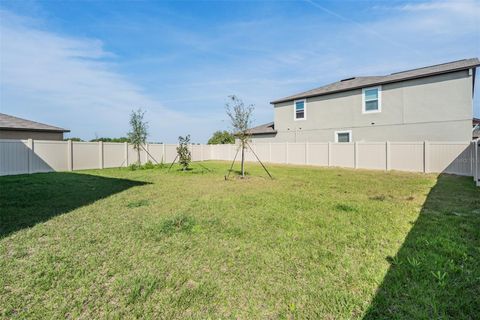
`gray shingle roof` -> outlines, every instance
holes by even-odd
[[[371,86],[408,80],[457,71],[476,67],[480,65],[480,60],[477,58],[471,58],[430,66],[398,72],[383,76],[377,76],[355,77],[346,79],[294,95],[272,101],[272,104],[289,101],[297,99],[312,97],[338,92],[346,91]]]
[[[20,118],[5,114],[0,113],[0,129],[16,130],[27,131],[37,131],[60,132],[69,132],[69,130],[49,125],[41,123]]]
[[[266,134],[273,134],[278,132],[274,129],[274,122],[268,122],[270,123],[263,124],[252,128],[248,130],[249,134],[253,135]]]

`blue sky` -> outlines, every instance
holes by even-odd
[[[259,124],[273,120],[271,100],[355,75],[376,75],[460,59],[480,56],[480,1],[319,1],[180,1],[176,2],[100,1],[70,2],[48,1],[4,1],[0,2],[0,111],[6,113],[68,128],[73,132],[69,135],[89,139],[99,136],[124,136],[128,130],[129,111],[140,107],[144,109],[150,126],[150,141],[174,143],[179,135],[191,134],[193,142],[205,142],[214,130],[229,128],[224,109],[227,96],[234,93],[255,106],[254,123]],[[479,90],[477,85],[474,113],[480,117]]]

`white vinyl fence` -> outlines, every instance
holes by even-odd
[[[313,142],[301,143],[264,143],[250,144],[253,150],[262,161],[269,163],[327,166],[381,170],[396,170],[418,172],[441,172],[474,177],[477,182],[480,176],[479,140],[469,142],[366,142],[344,143]],[[6,175],[41,172],[121,167],[136,163],[137,153],[132,146],[126,143],[83,142],[29,140],[0,140],[0,175]],[[238,149],[238,145],[191,145],[192,161],[217,160],[232,161]],[[148,161],[170,163],[176,158],[176,144],[146,144],[140,154],[142,164]],[[246,161],[257,161],[254,153],[248,148],[246,152]]]

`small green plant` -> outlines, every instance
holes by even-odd
[[[394,266],[400,266],[402,263],[398,257],[399,256],[394,256],[391,260],[391,264]]]
[[[354,207],[346,204],[338,204],[337,206],[336,204],[336,209],[340,211],[349,212],[354,212],[358,210]]]
[[[181,165],[183,171],[184,171],[188,170],[190,162],[191,162],[191,153],[188,147],[190,143],[190,135],[184,136],[186,137],[179,136],[179,145],[177,148],[177,152],[179,160],[179,164]]]
[[[174,217],[163,222],[161,226],[161,232],[167,234],[171,234],[179,232],[190,232],[194,226],[196,224],[195,219],[190,216],[183,214],[181,214]]]
[[[156,289],[161,282],[159,279],[152,277],[148,276],[144,278],[135,278],[130,285],[130,290],[127,296],[127,304],[133,304],[139,301],[145,301]]]
[[[418,260],[418,259],[414,257],[410,258],[411,257],[407,258],[408,263],[413,267],[416,268],[420,266],[421,264],[420,260]]]
[[[154,169],[155,167],[155,166],[150,160],[146,162],[143,166],[144,169]]]
[[[130,171],[134,171],[140,169],[141,166],[135,163],[131,164],[128,167],[128,168]]]
[[[147,200],[140,200],[136,201],[133,201],[128,203],[127,206],[129,208],[134,208],[148,205],[149,203],[149,201]]]
[[[166,165],[162,156],[161,162],[156,165],[157,168],[162,169],[166,167]]]
[[[444,287],[446,284],[446,278],[447,274],[448,273],[439,271],[433,272],[433,271],[431,272],[434,277],[437,281],[438,284],[442,287]]]

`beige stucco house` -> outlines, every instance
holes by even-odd
[[[0,114],[0,139],[24,139],[47,140],[63,140],[63,134],[70,131],[69,130],[33,121],[24,119],[1,113]]]
[[[480,62],[477,58],[473,58],[394,73],[384,76],[353,77],[311,90],[272,101],[274,112],[274,122],[251,129],[252,140],[256,142],[328,142],[381,141],[469,141],[472,137],[473,97],[475,78],[475,71]]]

